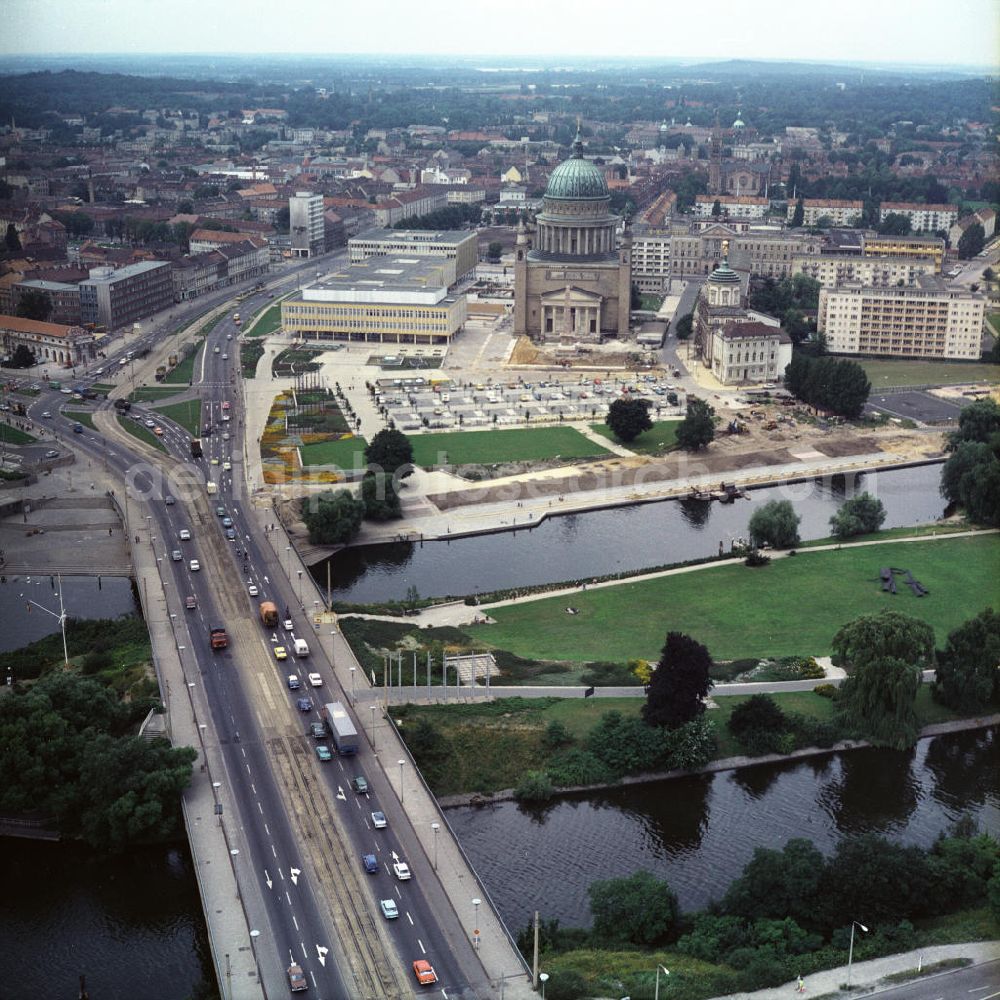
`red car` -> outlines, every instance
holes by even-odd
[[[413,961],[413,970],[419,984],[422,985],[429,985],[437,982],[438,978],[433,968],[429,962],[423,959]]]

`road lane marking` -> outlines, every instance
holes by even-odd
[[[293,923],[295,927],[295,928],[298,932],[300,929],[296,918],[294,914],[293,915]]]
[[[410,912],[406,911],[406,916],[412,927],[414,923],[412,916],[408,913]]]
[[[426,950],[421,940],[417,938],[417,942],[420,948],[422,954],[426,954]]]
[[[286,889],[285,893],[288,904],[291,908],[291,902],[289,893]]]
[[[261,805],[259,801],[257,801],[257,804],[260,814],[263,815],[263,810]]]

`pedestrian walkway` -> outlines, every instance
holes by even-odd
[[[984,964],[1000,960],[1000,941],[935,946],[861,962],[854,962],[849,971],[846,965],[812,974],[802,978],[800,991],[799,980],[793,980],[783,985],[748,993],[731,994],[715,1000],[788,1000],[794,996],[815,998],[837,994],[846,997],[875,993],[900,986],[895,982],[886,982],[884,977],[928,966],[946,959],[967,958],[974,964]],[[848,989],[843,989],[849,978],[852,986]],[[945,996],[945,986],[942,982],[941,994]],[[977,992],[972,996],[981,998],[982,994]]]

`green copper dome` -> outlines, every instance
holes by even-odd
[[[572,156],[557,167],[551,174],[544,197],[571,200],[607,199],[609,195],[606,179],[599,168],[583,158],[582,142],[578,133],[574,143]]]

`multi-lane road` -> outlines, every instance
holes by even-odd
[[[331,641],[313,623],[311,598],[300,604],[303,581],[292,572],[283,533],[266,531],[263,517],[252,509],[243,479],[243,405],[239,385],[238,329],[228,314],[210,333],[194,370],[203,423],[213,427],[203,438],[203,457],[191,459],[189,432],[134,404],[133,415],[160,425],[169,459],[133,446],[123,435],[68,434],[70,421],[57,411],[67,397],[46,390],[29,406],[29,417],[39,423],[42,410],[54,413],[47,422],[129,485],[130,498],[146,502],[136,537],[155,551],[177,642],[188,676],[199,676],[211,713],[204,741],[214,743],[224,763],[226,788],[240,815],[224,817],[235,845],[241,894],[251,925],[260,931],[255,947],[266,996],[283,996],[288,988],[286,968],[293,959],[304,968],[313,998],[403,997],[418,992],[411,962],[426,957],[439,975],[436,987],[445,996],[488,996],[485,974],[389,782],[364,738],[359,755],[319,762],[308,725],[320,721],[323,701],[348,702],[333,673]],[[257,610],[262,600],[272,600],[292,621],[292,631],[262,627]],[[207,631],[218,624],[229,632],[229,648],[212,653]],[[185,482],[191,472],[220,484],[215,496]],[[391,868],[395,859],[406,861],[414,877],[400,882]],[[263,292],[238,307],[249,314],[267,301]],[[306,639],[309,657],[295,658],[292,639]],[[379,903],[394,900],[399,917],[386,919]],[[358,795],[351,784],[356,776],[367,778],[368,792]],[[388,826],[375,830],[371,812],[383,811]],[[377,857],[376,872],[366,872],[362,859],[368,853]],[[103,403],[98,423],[114,418],[111,403]],[[354,658],[339,635],[336,656]],[[323,686],[312,687],[307,674],[318,673]],[[282,645],[289,658],[279,661],[273,650]],[[301,686],[291,690],[288,677],[294,676]]]

